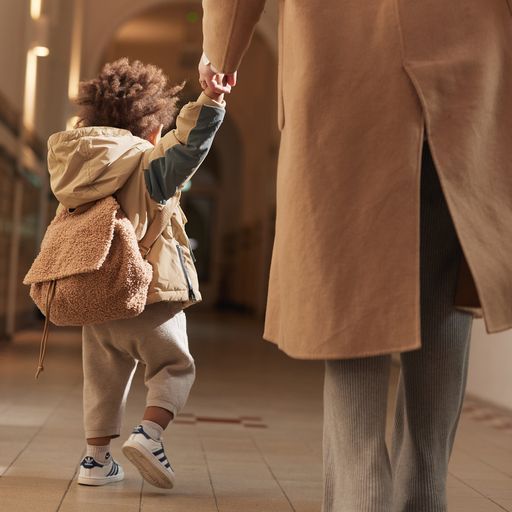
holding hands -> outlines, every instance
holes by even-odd
[[[199,82],[206,95],[217,101],[222,101],[224,94],[230,94],[232,87],[236,86],[237,77],[237,73],[225,74],[221,73],[217,70],[215,68],[208,59],[205,54],[203,54],[198,66],[199,76]]]

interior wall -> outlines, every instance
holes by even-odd
[[[23,41],[25,40],[26,28],[26,22],[28,15],[28,1],[12,0],[2,0],[0,3],[0,68],[2,72],[0,83],[0,91],[17,110],[21,110],[22,105],[24,68],[25,56],[24,58],[25,48]]]
[[[74,0],[42,0],[42,13],[49,19],[49,37],[48,44],[50,51],[49,57],[37,58],[37,67],[35,113],[34,132],[43,141],[54,131],[65,128],[65,110],[67,99],[67,77],[69,66],[69,43],[71,34]],[[34,35],[29,13],[30,0],[1,0],[0,5],[0,67],[3,71],[0,82],[0,92],[8,102],[10,107],[16,110],[18,114],[22,115],[25,75],[26,51]]]
[[[49,39],[50,55],[38,61],[38,76],[36,126],[40,138],[44,141],[53,133],[66,129],[68,98],[68,82],[70,55],[70,50],[75,9],[75,2],[67,0],[45,0],[45,6],[50,25]]]
[[[0,64],[3,72],[0,76],[0,197],[1,201],[0,212],[0,341],[6,337],[15,311],[12,307],[12,295],[16,295],[21,287],[13,287],[12,277],[13,273],[12,262],[12,243],[15,238],[14,222],[15,218],[15,198],[19,196],[20,183],[24,185],[17,174],[17,163],[21,115],[23,100],[23,91],[25,68],[25,44],[28,14],[28,2],[20,2],[16,0],[5,0],[0,3]],[[14,293],[9,294],[10,286]]]
[[[1,0],[0,5],[0,62],[3,72],[0,78],[0,177],[3,201],[0,216],[0,338],[12,335],[14,331],[23,328],[34,318],[35,308],[22,281],[38,250],[40,240],[48,220],[48,176],[46,170],[46,139],[51,133],[65,128],[65,114],[67,103],[67,79],[69,55],[69,45],[75,0],[41,0],[41,19],[37,22],[33,21],[30,14],[31,0]],[[48,46],[49,56],[36,58],[36,68],[26,76],[28,50],[37,42],[38,46]],[[24,125],[25,92],[34,92],[33,115],[28,116]],[[44,38],[35,23],[43,24],[44,20],[48,21],[48,39]]]
[[[512,353],[512,331],[490,335],[486,333],[483,320],[475,320],[473,327],[468,383],[467,391],[475,396],[512,410],[512,373],[511,369]]]

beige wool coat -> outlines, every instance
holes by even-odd
[[[512,328],[512,0],[366,0],[323,0],[280,0],[279,43],[279,122],[282,133],[277,186],[277,221],[264,336],[293,357],[310,359],[359,357],[415,349],[421,346],[419,256],[420,157],[426,133],[464,254],[455,304],[484,317],[488,333]],[[229,73],[237,69],[266,0],[204,0],[204,50],[214,67]]]

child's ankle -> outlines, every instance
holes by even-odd
[[[141,425],[146,433],[155,441],[159,441],[164,430],[162,426],[157,423],[150,420],[142,420]]]

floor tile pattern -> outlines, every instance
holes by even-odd
[[[120,446],[142,414],[145,394],[141,370],[137,374],[128,400],[122,436],[113,443],[112,452],[125,469],[125,481],[101,488],[76,486],[76,470],[84,449],[81,421],[81,387],[80,336],[77,330],[52,330],[45,371],[37,382],[33,378],[38,352],[39,332],[22,332],[12,344],[0,344],[0,512],[83,512],[100,509],[119,512],[320,512],[322,489],[321,435],[323,367],[320,362],[292,361],[271,345],[261,341],[261,326],[249,318],[192,313],[189,317],[191,347],[197,363],[197,380],[188,405],[165,435],[166,451],[178,474],[177,487],[170,492],[157,489],[143,482],[136,471],[121,454]],[[470,398],[463,413],[450,467],[449,492],[450,512],[512,512],[512,438],[507,429],[495,424],[497,417],[505,423],[507,414]],[[391,386],[389,408],[393,409],[393,390]],[[394,368],[393,386],[398,375]]]
[[[509,434],[512,435],[512,412],[492,405],[472,397],[467,397],[464,406],[463,410],[466,417],[472,420],[486,424],[488,426]]]
[[[177,417],[173,424],[194,425],[198,423],[213,423],[220,424],[239,425],[248,428],[267,428],[268,426],[263,422],[261,417],[248,416],[236,417],[219,417],[203,416],[192,413],[180,413]]]

